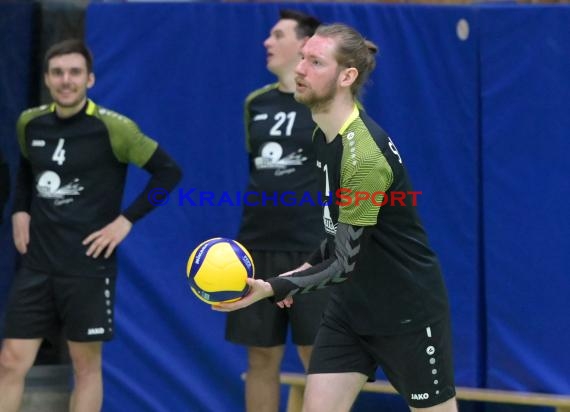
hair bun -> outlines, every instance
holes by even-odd
[[[368,40],[365,40],[365,44],[371,54],[375,55],[378,51],[379,50],[377,46],[372,42]]]

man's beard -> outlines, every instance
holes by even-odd
[[[326,87],[325,92],[321,95],[317,95],[315,92],[311,91],[305,95],[297,95],[295,92],[294,98],[299,102],[305,105],[314,113],[322,112],[327,110],[331,103],[334,99],[336,95],[336,79],[333,79]]]

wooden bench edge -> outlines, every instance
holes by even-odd
[[[457,399],[462,400],[502,403],[517,404],[541,406],[561,406],[570,408],[570,395],[562,395],[542,393],[524,392],[520,392],[504,390],[498,390],[482,388],[478,388],[456,387]],[[364,384],[363,392],[395,394],[398,393],[388,381],[377,381]],[[280,381],[282,384],[296,387],[305,387],[305,375],[298,373],[280,373]]]

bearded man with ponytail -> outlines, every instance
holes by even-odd
[[[324,192],[323,220],[327,237],[307,262],[307,269],[264,280],[250,279],[251,292],[242,300],[213,308],[222,311],[237,310],[263,298],[271,298],[281,307],[293,306],[296,295],[331,286],[331,296],[318,331],[309,366],[303,412],[348,412],[365,382],[374,380],[376,370],[380,368],[413,411],[456,412],[449,304],[438,258],[430,246],[414,202],[378,202],[361,194],[384,193],[390,200],[392,193],[413,191],[405,166],[405,158],[387,133],[357,105],[359,93],[375,66],[376,45],[348,26],[334,24],[319,27],[302,49],[302,59],[296,68],[296,100],[308,106],[318,127],[313,137],[320,190]],[[334,195],[340,190],[354,197],[340,205]]]

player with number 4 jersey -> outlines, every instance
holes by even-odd
[[[25,267],[35,270],[50,270],[70,276],[107,276],[115,272],[116,259],[114,254],[107,259],[102,256],[96,259],[86,255],[86,247],[81,242],[91,233],[111,222],[119,215],[128,163],[143,167],[158,149],[158,144],[143,134],[132,120],[87,100],[84,109],[69,119],[60,119],[55,112],[55,104],[47,105],[25,111],[18,120],[17,129],[22,156],[15,211],[28,211],[33,218],[30,223],[30,248],[23,257]],[[130,222],[134,222],[153,205],[146,201],[128,208],[122,213]]]
[[[13,281],[4,321],[4,338],[0,355],[0,411],[16,412],[21,404],[25,378],[34,361],[43,339],[63,332],[73,366],[75,382],[70,400],[70,410],[92,412],[101,410],[103,395],[101,364],[102,344],[114,336],[114,305],[117,268],[115,250],[130,231],[133,224],[156,206],[147,198],[156,188],[165,194],[176,186],[181,177],[181,170],[157,142],[144,135],[133,121],[124,116],[99,106],[87,98],[87,91],[95,82],[91,52],[82,41],[71,39],[53,45],[46,53],[44,63],[44,80],[54,103],[24,111],[16,124],[21,154],[12,219],[13,235],[16,248],[22,256],[21,267]],[[151,176],[147,185],[129,207],[120,210],[128,163],[145,169]]]

